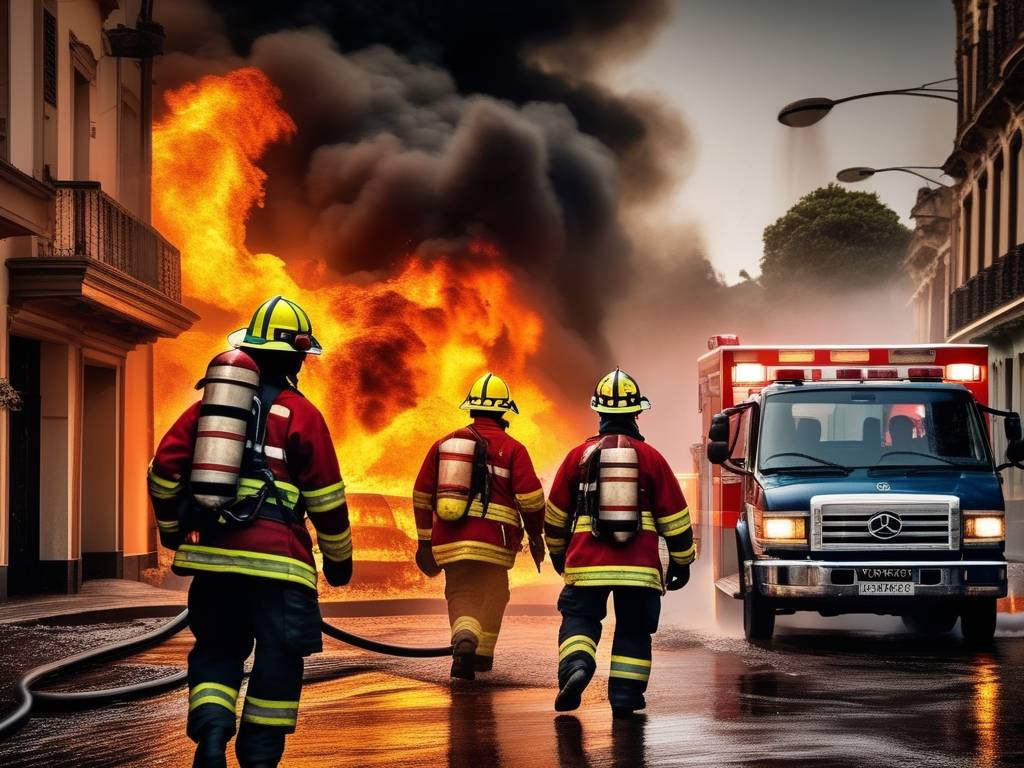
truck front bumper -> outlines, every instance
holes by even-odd
[[[931,561],[896,561],[876,560],[856,562],[770,559],[744,562],[744,583],[766,597],[789,601],[833,599],[840,603],[846,600],[869,603],[874,600],[913,600],[923,598],[999,598],[1007,595],[1007,563],[1000,560]],[[899,595],[865,595],[861,589],[861,569],[910,569],[913,594]]]

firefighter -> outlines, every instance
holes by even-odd
[[[557,711],[575,710],[596,669],[596,653],[609,596],[613,599],[616,618],[608,692],[614,716],[626,716],[646,707],[644,696],[651,669],[651,635],[657,630],[663,589],[678,590],[686,584],[695,553],[689,513],[677,480],[663,456],[646,442],[637,425],[637,415],[651,406],[633,378],[618,368],[599,380],[590,405],[600,416],[598,433],[569,452],[555,475],[545,510],[545,538],[554,568],[565,580],[558,602],[562,618],[559,636],[558,694],[554,703]],[[666,539],[669,553],[668,571],[664,583],[659,552],[659,535]]]
[[[440,439],[428,451],[414,485],[413,501],[418,537],[416,564],[430,578],[444,571],[453,650],[451,677],[473,680],[476,672],[491,671],[496,643],[509,594],[508,570],[512,568],[525,532],[533,559],[538,569],[544,558],[543,530],[544,494],[526,448],[506,433],[509,425],[504,416],[518,411],[505,381],[489,372],[476,380],[460,407],[470,412],[472,423]]]
[[[207,499],[216,477],[200,456],[215,440],[240,440],[227,431],[226,421],[200,422],[204,417],[225,415],[224,406],[191,405],[162,438],[150,467],[149,485],[162,545],[174,550],[173,571],[193,577],[188,600],[190,626],[196,642],[188,657],[189,704],[187,734],[197,743],[194,766],[226,766],[225,747],[236,731],[236,708],[245,660],[256,647],[234,750],[242,768],[276,766],[283,755],[286,735],[296,727],[305,656],[322,650],[316,569],[311,540],[304,521],[307,512],[315,528],[326,580],[335,587],[347,584],[352,574],[352,546],[344,486],[329,430],[319,410],[299,393],[296,379],[307,354],[321,354],[307,314],[296,303],[277,296],[258,307],[248,327],[229,335],[229,342],[257,363],[262,432],[258,432],[236,490],[239,503],[263,499],[258,515],[245,525],[224,525],[229,505],[219,520],[193,526],[195,499]],[[215,381],[225,382],[223,366]]]

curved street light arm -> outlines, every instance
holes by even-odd
[[[958,99],[935,92],[923,91],[919,89],[896,89],[894,90],[887,90],[865,93],[833,100],[833,104],[836,105],[855,100],[879,96],[896,95],[914,96],[944,100],[958,104]]]
[[[913,169],[934,170],[941,170],[941,168],[924,166],[905,166],[901,167],[891,167],[875,169],[875,173],[895,171],[904,172],[918,177],[931,183],[937,184],[942,187],[949,187],[949,185],[920,173]]]

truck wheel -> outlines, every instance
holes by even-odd
[[[910,632],[923,635],[934,635],[950,632],[954,627],[959,617],[956,613],[939,612],[931,613],[920,612],[907,614],[901,616],[904,625]]]
[[[744,592],[743,601],[743,621],[745,638],[749,641],[761,641],[771,639],[774,631],[775,621],[775,611],[770,602],[757,592],[756,585],[752,585],[748,591]]]
[[[972,647],[984,647],[990,645],[994,636],[997,612],[995,599],[987,598],[971,600],[964,605],[960,616],[962,632],[965,644]]]

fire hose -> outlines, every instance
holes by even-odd
[[[34,691],[34,686],[44,680],[52,680],[101,661],[126,657],[136,652],[159,644],[179,633],[188,626],[188,611],[184,610],[171,620],[141,635],[105,645],[35,667],[18,679],[16,690],[18,704],[13,712],[0,721],[0,741],[10,737],[28,721],[34,709],[56,710],[82,708],[104,705],[115,701],[139,698],[172,689],[186,682],[187,672],[182,670],[166,676],[129,685],[85,691],[65,692]],[[447,656],[451,653],[451,647],[412,647],[388,644],[351,633],[322,621],[321,626],[323,634],[360,649],[382,654],[411,658],[431,658]]]

